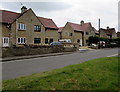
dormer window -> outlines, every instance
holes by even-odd
[[[18,30],[26,30],[26,24],[20,23],[18,23]]]

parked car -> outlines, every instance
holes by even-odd
[[[90,47],[94,49],[97,49],[98,48],[97,44],[91,44]]]
[[[99,43],[98,41],[98,46],[101,48],[105,48],[106,46],[106,42],[104,41],[100,41]]]
[[[61,39],[63,40],[59,40],[59,42],[66,43],[71,43],[71,40],[69,39]]]
[[[50,45],[53,46],[58,46],[63,44],[60,42],[51,42]]]

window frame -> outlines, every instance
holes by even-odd
[[[48,44],[49,43],[49,39],[47,38],[46,37],[45,40],[45,44]],[[47,41],[46,43],[46,38],[47,40]]]
[[[34,32],[41,32],[41,26],[39,25],[34,25]]]
[[[18,37],[17,40],[17,44],[25,44],[26,42],[26,38],[24,37]]]
[[[73,36],[73,33],[70,33],[70,36]]]
[[[51,43],[55,40],[53,38],[50,38],[49,43]]]
[[[41,38],[34,38],[34,44],[40,44],[41,42]],[[35,39],[37,39],[36,41],[35,43]],[[38,41],[39,41],[39,42],[38,43]]]
[[[26,30],[26,24],[22,23],[18,23],[18,30]]]

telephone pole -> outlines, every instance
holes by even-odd
[[[100,48],[100,17],[98,21],[98,25],[99,35],[99,50]]]

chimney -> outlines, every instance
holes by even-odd
[[[24,5],[21,9],[21,13],[25,13],[23,12],[27,11],[27,9]]]
[[[83,19],[81,22],[81,25],[85,24],[84,23]]]
[[[107,26],[107,30],[109,30],[109,26]]]

